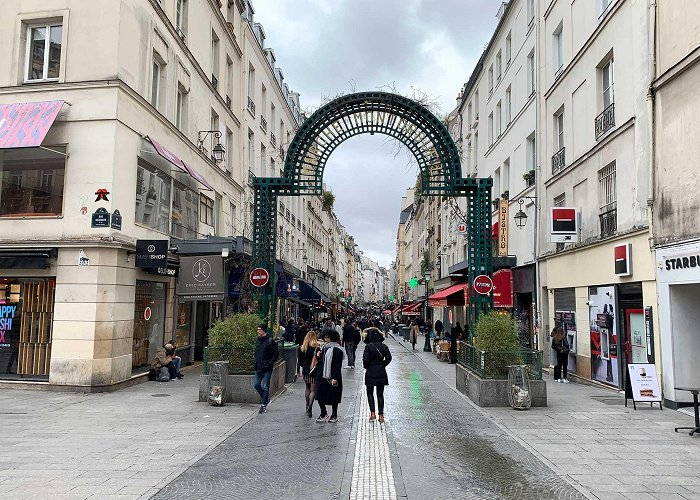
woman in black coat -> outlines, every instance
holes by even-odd
[[[338,406],[342,398],[342,366],[345,355],[343,349],[339,344],[340,338],[340,334],[335,330],[329,329],[323,331],[323,337],[326,342],[321,353],[316,371],[320,380],[316,397],[322,413],[316,421],[320,423],[327,421],[331,423],[337,422],[337,412]],[[326,405],[331,405],[332,411],[330,418],[328,416]]]
[[[376,328],[370,327],[363,332],[366,345],[363,355],[363,365],[366,371],[365,376],[365,383],[367,390],[367,395],[370,412],[369,420],[373,422],[376,418],[374,392],[376,387],[379,420],[380,424],[384,422],[384,388],[388,383],[388,378],[386,370],[386,366],[391,362],[392,358],[389,348],[384,343],[384,337],[380,331]]]

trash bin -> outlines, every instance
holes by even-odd
[[[410,341],[410,327],[406,326],[401,327],[401,331],[403,338],[404,341]]]
[[[228,379],[228,361],[217,361],[215,362],[208,363],[209,383],[209,391],[208,402],[214,406],[223,406],[226,402],[226,390]]]
[[[508,366],[509,402],[513,409],[524,410],[529,409],[531,405],[530,387],[528,370],[526,365],[512,365]]]
[[[287,383],[291,383],[295,382],[297,375],[297,368],[298,344],[291,342],[283,342],[283,358],[286,363],[285,382]]]

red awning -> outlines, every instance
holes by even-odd
[[[428,297],[428,305],[431,307],[443,307],[455,305],[466,305],[464,290],[468,287],[468,283],[458,283],[460,284],[453,285],[445,289],[439,291]]]
[[[40,146],[61,109],[64,103],[63,99],[55,101],[8,104],[0,105],[0,149],[34,147]]]
[[[391,314],[394,314],[398,312],[401,308],[401,306],[398,306],[394,308],[391,312]]]
[[[416,315],[414,316],[419,316],[420,314],[420,309],[422,304],[423,303],[419,302],[417,303],[405,305],[400,312],[402,315],[411,316]]]
[[[204,186],[210,191],[214,191],[213,187],[207,182],[205,178],[192,167],[188,165],[176,155],[160,143],[149,137],[147,137],[148,141],[153,145],[159,155],[163,158],[182,171],[190,175],[191,177]]]

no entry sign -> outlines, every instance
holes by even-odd
[[[493,288],[493,283],[491,279],[488,275],[478,275],[474,280],[474,291],[482,295],[486,295],[490,294]]]
[[[263,268],[255,268],[250,274],[250,281],[252,285],[258,287],[262,287],[266,285],[269,281],[270,276],[267,270]]]

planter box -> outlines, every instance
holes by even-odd
[[[253,387],[253,375],[228,375],[227,387],[225,403],[243,403],[260,404],[260,396]],[[270,399],[280,391],[285,386],[286,363],[283,361],[276,364],[273,370],[270,382]],[[208,398],[209,382],[209,375],[200,375],[199,392],[198,402],[206,402]]]
[[[484,407],[509,407],[508,393],[509,385],[508,380],[483,379],[476,374],[459,364],[456,365],[456,388],[479,406]],[[530,389],[533,407],[547,407],[547,401],[546,382],[543,380],[530,380]]]

